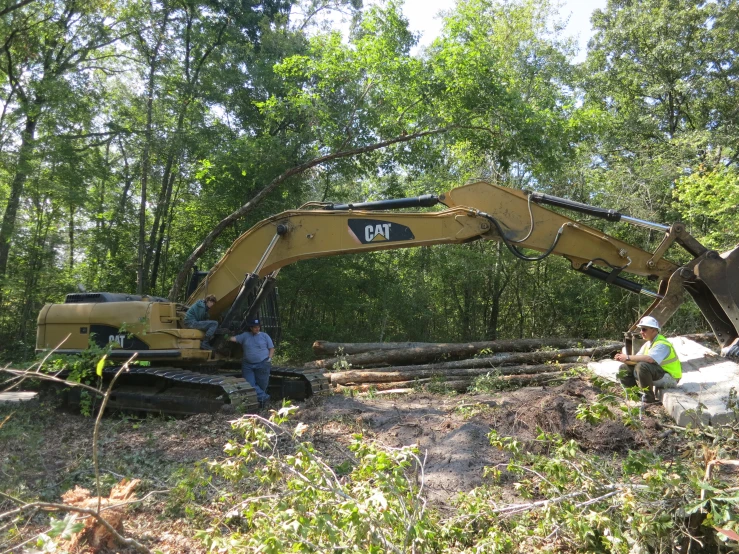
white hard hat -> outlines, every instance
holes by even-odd
[[[640,327],[647,327],[654,328],[660,331],[661,327],[660,324],[654,317],[648,316],[644,316],[639,322],[637,326]]]

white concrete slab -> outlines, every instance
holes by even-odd
[[[658,396],[668,412],[678,425],[682,426],[697,422],[699,417],[704,424],[720,425],[735,421],[736,415],[728,403],[732,388],[739,392],[739,365],[720,357],[710,349],[683,337],[667,338],[672,343],[681,362],[683,370],[683,376],[677,388],[662,390]],[[591,362],[587,365],[595,374],[612,381],[618,382],[616,375],[620,363],[614,360],[604,360],[596,362]]]
[[[36,392],[26,392],[21,391],[17,392],[0,392],[0,403],[14,403],[28,401],[33,400],[37,397],[38,393]]]

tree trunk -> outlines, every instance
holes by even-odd
[[[431,378],[435,376],[440,376],[444,378],[473,378],[493,372],[502,376],[511,375],[529,375],[545,373],[555,373],[565,371],[583,365],[574,363],[553,365],[549,364],[531,365],[522,365],[496,368],[475,368],[442,370],[438,369],[416,369],[417,366],[412,366],[396,368],[391,368],[396,371],[346,371],[329,374],[331,384],[338,384],[343,385],[365,383],[392,383],[417,379]]]
[[[144,133],[145,140],[142,155],[141,184],[141,201],[139,215],[138,251],[137,268],[137,293],[142,294],[146,292],[148,287],[147,279],[148,275],[145,261],[146,257],[146,210],[148,177],[151,163],[150,156],[153,126],[153,108],[156,70],[159,62],[159,55],[165,30],[168,24],[169,10],[165,10],[158,37],[149,57],[149,72],[147,80],[146,109],[146,121]]]
[[[314,361],[304,364],[304,368],[330,368],[336,363],[345,361],[355,366],[367,366],[378,363],[399,364],[431,362],[441,359],[460,358],[468,358],[478,354],[484,350],[492,353],[497,352],[525,352],[544,347],[557,348],[564,348],[580,346],[589,347],[603,346],[601,341],[564,338],[550,338],[548,339],[523,339],[468,343],[446,343],[430,344],[401,348],[371,351],[345,356]]]
[[[162,214],[158,223],[155,218],[155,224],[152,229],[152,232],[156,231],[155,243],[150,243],[150,251],[154,251],[154,255],[149,282],[152,286],[156,286],[162,251],[164,240],[165,229],[169,220],[171,196],[175,178],[175,174],[171,173],[166,186],[166,194],[164,198],[161,210]],[[147,271],[149,266],[147,265]]]
[[[504,375],[497,378],[502,388],[507,388],[515,386],[527,386],[540,385],[565,378],[563,372],[553,372],[530,375]],[[435,380],[430,378],[421,379],[389,383],[367,384],[344,386],[338,385],[338,391],[351,390],[359,392],[382,391],[415,387],[421,385],[431,384]],[[443,381],[436,381],[441,385],[459,392],[466,392],[474,381],[474,377],[458,379]]]
[[[69,248],[69,268],[71,272],[74,268],[74,260],[75,236],[74,229],[75,231],[74,214],[75,212],[74,207],[70,203],[69,210],[69,224],[68,228]]]
[[[431,346],[436,343],[414,342],[393,342],[371,343],[338,343],[318,340],[313,343],[313,351],[316,356],[323,356],[327,355],[332,356],[338,355],[340,349],[344,355],[358,354],[373,351],[390,350]]]
[[[622,349],[623,343],[613,343],[606,345],[592,348],[578,349],[567,349],[551,351],[512,353],[502,353],[494,356],[465,359],[447,362],[391,367],[356,369],[351,371],[373,371],[384,372],[420,370],[446,370],[470,368],[484,368],[490,370],[496,367],[515,364],[536,364],[555,361],[565,362],[573,358],[585,357],[590,358],[594,357],[598,358],[612,354]]]
[[[146,290],[146,275],[144,266],[146,242],[145,243],[146,227],[146,210],[147,196],[148,176],[150,164],[150,150],[152,119],[153,101],[153,68],[150,69],[150,80],[148,90],[147,108],[145,136],[145,140],[142,157],[141,182],[139,216],[138,245],[137,254],[137,294],[144,294]]]
[[[9,198],[0,228],[0,278],[6,275],[11,240],[14,233],[18,207],[25,183],[31,171],[30,163],[34,150],[34,143],[37,121],[35,117],[27,116],[20,147],[18,165],[11,185]]]
[[[169,202],[175,177],[172,170],[176,157],[176,152],[180,149],[179,145],[188,105],[189,105],[189,98],[182,102],[176,128],[173,137],[173,142],[170,146],[162,178],[160,192],[155,211],[153,224],[150,232],[149,243],[144,262],[144,271],[148,278],[148,283],[156,285],[156,271],[152,270],[152,256],[159,256],[157,245],[162,243],[158,238],[163,232],[169,208]]]
[[[117,255],[120,241],[117,233],[113,231],[119,227],[125,214],[126,203],[128,198],[128,194],[132,184],[133,180],[130,170],[127,154],[122,140],[119,140],[119,145],[121,150],[124,167],[124,186],[121,194],[120,199],[113,216],[107,227],[108,231],[108,235],[110,239],[108,252],[114,259]]]

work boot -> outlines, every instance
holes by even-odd
[[[200,348],[204,350],[213,351],[214,349],[207,341],[203,340],[202,340],[200,344]]]
[[[659,402],[655,397],[655,396],[650,387],[650,389],[642,395],[642,399],[645,404],[654,404]]]

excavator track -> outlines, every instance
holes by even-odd
[[[289,398],[299,400],[303,400],[315,395],[327,394],[330,390],[330,384],[328,379],[322,371],[313,369],[290,368],[273,366],[271,370],[270,379],[270,384],[268,392],[273,399],[278,398]]]
[[[229,411],[242,413],[257,412],[259,408],[256,392],[238,373],[202,373],[174,367],[149,367],[131,366],[129,371],[119,375],[108,401],[108,409],[180,415]],[[273,400],[288,398],[295,400],[304,400],[312,396],[327,393],[330,389],[328,379],[318,370],[274,367],[270,377],[269,393]],[[104,388],[121,367],[111,366],[103,369]],[[78,394],[71,394],[68,399],[73,403],[77,402]]]
[[[202,413],[214,413],[226,410],[242,412],[256,412],[259,408],[256,392],[243,378],[232,375],[220,374],[207,374],[174,367],[144,367],[132,366],[129,371],[120,375],[117,380],[107,405],[113,409],[139,411],[183,415]],[[120,367],[105,367],[103,378],[107,380],[111,379]]]

